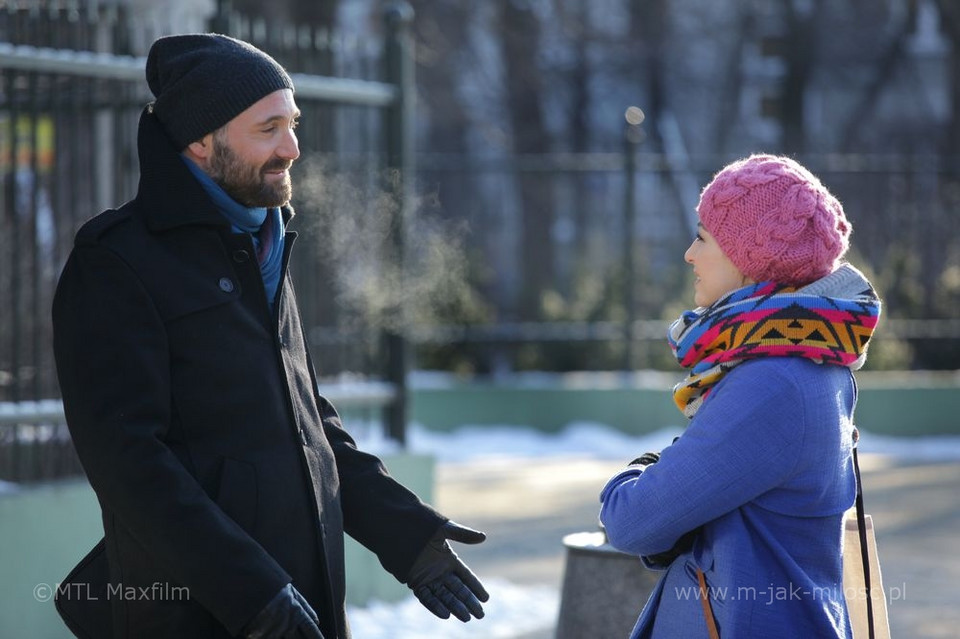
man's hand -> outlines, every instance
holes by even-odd
[[[245,639],[325,639],[318,626],[319,618],[306,600],[291,584],[287,584],[245,628],[242,635]]]
[[[459,558],[449,545],[448,540],[469,544],[478,544],[485,540],[485,534],[449,521],[440,526],[415,561],[405,582],[425,607],[438,617],[446,620],[452,614],[463,622],[469,621],[472,617],[481,618],[485,615],[480,602],[486,602],[489,596],[480,581]]]

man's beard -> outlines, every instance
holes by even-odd
[[[226,142],[215,135],[213,149],[208,166],[210,177],[229,195],[240,204],[249,207],[278,207],[288,203],[292,195],[292,184],[288,173],[282,180],[268,184],[265,173],[289,168],[291,162],[276,158],[259,167],[246,163],[230,148]]]

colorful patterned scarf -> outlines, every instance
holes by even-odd
[[[669,327],[668,340],[678,362],[691,373],[672,390],[677,407],[688,417],[692,418],[711,390],[729,370],[746,360],[767,357],[803,357],[819,363],[846,366],[857,371],[865,362],[867,345],[879,320],[881,303],[866,277],[851,265],[845,264],[829,275],[799,290],[765,281],[738,289],[708,307],[687,311]]]

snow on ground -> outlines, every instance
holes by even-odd
[[[551,628],[556,621],[559,609],[559,592],[550,586],[521,587],[504,580],[490,579],[483,582],[492,598],[484,605],[485,615],[482,621],[472,620],[465,624],[454,619],[442,620],[428,613],[416,599],[411,596],[396,604],[375,603],[365,608],[349,607],[348,614],[353,636],[365,639],[465,639],[472,638],[495,639],[511,639]]]
[[[621,459],[625,451],[648,450],[661,450],[683,431],[678,427],[668,427],[643,435],[630,435],[603,424],[580,422],[571,424],[559,433],[547,433],[527,427],[500,425],[466,425],[448,433],[431,431],[415,423],[407,433],[410,451],[433,454],[440,463],[456,463],[482,457],[499,457],[536,458],[574,456],[604,459]],[[860,450],[866,454],[879,454],[909,461],[929,461],[960,460],[960,436],[937,436],[907,437],[885,436],[861,431]],[[369,441],[372,448],[383,450],[375,441]]]
[[[501,457],[536,458],[569,456],[607,458],[622,458],[625,450],[659,450],[668,445],[681,431],[677,428],[665,428],[643,436],[626,435],[608,426],[592,423],[573,423],[559,433],[547,433],[530,428],[511,426],[467,425],[449,433],[430,431],[415,424],[408,434],[409,448],[414,451],[432,454],[442,463],[464,462],[479,457]]]
[[[906,461],[925,461],[930,462],[960,460],[960,436],[953,435],[909,437],[885,436],[861,431],[859,450],[864,453],[882,455]]]

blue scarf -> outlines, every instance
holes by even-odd
[[[261,272],[268,303],[272,311],[281,274],[284,246],[284,226],[279,208],[247,208],[233,199],[198,166],[192,161],[184,157],[185,163],[211,198],[218,209],[230,222],[235,233],[248,233],[252,238]]]

